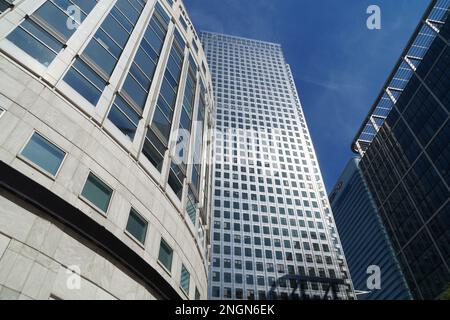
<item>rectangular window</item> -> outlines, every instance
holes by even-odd
[[[166,150],[166,145],[162,144],[155,134],[150,130],[148,130],[146,136],[145,141],[142,152],[145,157],[153,164],[158,171],[161,171]]]
[[[195,227],[196,221],[196,213],[197,215],[196,208],[196,201],[191,189],[189,189],[188,194],[187,204],[186,209],[186,213],[191,221],[194,225]]]
[[[98,178],[91,172],[88,177],[82,192],[81,196],[87,200],[100,210],[106,213],[108,210],[113,191],[113,190]]]
[[[29,160],[35,164],[46,172],[55,177],[65,157],[66,153],[51,143],[46,139],[39,134],[38,133],[34,133],[22,151],[20,155]]]
[[[0,107],[0,118],[4,115],[5,111],[4,109]]]
[[[174,191],[177,197],[181,200],[183,192],[183,185],[185,178],[184,173],[181,168],[177,165],[173,163],[172,164],[170,170],[168,181],[168,183],[173,191]]]
[[[173,251],[171,247],[162,239],[161,239],[159,255],[158,259],[161,264],[171,273],[173,255]]]
[[[0,14],[7,10],[11,7],[11,4],[7,2],[9,1],[4,0],[0,0]]]
[[[111,122],[112,121],[119,130],[132,141],[134,140],[135,134],[140,120],[140,116],[122,97],[118,95],[115,100],[109,113],[108,118]]]
[[[186,31],[188,30],[188,26],[186,20],[181,16],[180,15],[179,20],[182,26]]]
[[[212,296],[217,298],[220,297],[220,287],[212,287]]]
[[[183,264],[182,266],[181,275],[180,286],[183,291],[187,294],[189,294],[190,282],[190,275],[187,269]]]
[[[192,46],[197,54],[199,52],[199,48],[195,40],[192,41]]]
[[[132,208],[129,215],[128,222],[126,228],[127,232],[131,234],[134,238],[140,242],[140,243],[145,244],[146,237],[148,226],[148,222],[140,215],[133,209]]]

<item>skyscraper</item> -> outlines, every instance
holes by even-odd
[[[415,299],[438,299],[450,282],[450,72],[450,24],[448,20],[450,9],[450,1],[446,0],[432,1],[365,121],[357,135],[353,144],[353,150],[363,156],[360,165],[405,276]]]
[[[357,299],[364,300],[404,300],[412,298],[386,232],[362,173],[359,167],[360,158],[353,158],[349,162],[340,176],[336,185],[330,195],[330,203],[347,261],[355,290],[361,292]],[[380,270],[380,279],[369,278]]]
[[[290,69],[278,44],[207,32],[202,32],[201,37],[211,70],[215,95],[216,121],[213,185],[214,190],[211,234],[212,260],[210,271],[209,294],[212,299],[323,298],[350,299],[354,296],[344,256],[340,250],[340,242],[335,227],[318,163]]]
[[[212,122],[212,85],[203,48],[180,0],[65,0],[0,0],[0,299],[205,299],[207,294],[208,238],[210,187],[209,159],[211,152],[208,136]],[[185,146],[180,152],[177,147],[181,140]]]

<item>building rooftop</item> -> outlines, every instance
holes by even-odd
[[[201,31],[200,34],[205,34],[221,36],[225,38],[247,41],[256,43],[260,44],[264,44],[279,47],[281,47],[281,44],[265,41],[237,36],[226,34],[219,33],[207,31]]]
[[[357,133],[351,147],[353,152],[363,155],[368,148],[399,98],[422,61],[439,32],[440,28],[445,22],[445,18],[450,9],[450,0],[433,0],[423,16],[420,22],[385,84],[375,102]]]

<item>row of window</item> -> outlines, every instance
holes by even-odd
[[[276,225],[280,224],[286,226],[288,225],[288,218],[278,216],[269,216],[265,214],[260,212],[259,210],[255,210],[258,214],[251,215],[248,213],[233,212],[233,218],[231,218],[231,212],[225,209],[222,214],[220,210],[214,210],[214,218],[223,218],[224,222],[232,222],[228,220],[233,219],[237,221],[242,219],[242,221],[251,221],[250,217],[254,223],[259,223],[260,221],[265,224],[269,224],[269,220],[272,225]],[[291,217],[295,217],[295,213],[299,217],[304,217],[312,219],[321,219],[322,217],[319,211],[314,211],[297,209],[293,208],[288,208],[287,213],[290,217],[289,218],[289,224],[292,226],[296,226],[296,219],[292,218]],[[282,207],[278,208],[278,212],[276,207],[271,207],[269,213],[282,215],[286,215],[286,210],[286,209]],[[303,227],[305,222],[299,222]]]
[[[225,255],[238,257],[243,256],[250,258],[258,258],[262,259],[264,257],[271,260],[275,258],[275,260],[279,260],[294,261],[294,253],[286,251],[278,251],[273,247],[267,246],[264,251],[263,248],[259,249],[254,249],[246,247],[236,246],[232,247],[228,245],[224,245],[214,244],[213,247],[213,253],[218,254],[222,253]],[[328,253],[330,252],[327,244],[323,244],[321,249],[320,245],[313,242],[313,248],[311,248],[311,244],[308,242],[303,242],[303,246],[300,246],[300,242],[297,242],[295,249],[309,251],[313,250],[318,253],[324,252]],[[295,257],[296,261],[303,262],[303,257],[302,253],[296,252]],[[324,263],[322,256],[316,254],[316,263],[320,264]],[[304,255],[307,257],[307,262],[313,262],[312,255],[308,253]],[[328,261],[331,262],[327,264],[332,264],[330,256]]]
[[[254,233],[261,233],[262,228],[262,233],[267,234],[271,234],[271,232],[279,232],[278,225],[272,225],[271,228],[267,225],[262,225],[262,226],[258,223],[254,223],[253,225],[247,224],[243,224],[242,220],[233,224],[233,230],[237,232],[243,231],[248,233],[252,231]],[[323,222],[319,221],[310,221],[298,220],[298,227],[303,228],[307,226],[311,229],[316,228],[323,231]],[[231,230],[232,225],[230,222],[224,221],[223,224],[223,230]],[[216,219],[214,226],[217,229],[222,229],[220,220]],[[297,226],[296,220],[291,220],[290,225],[292,228]],[[282,230],[287,230],[286,228]]]
[[[258,273],[276,273],[282,274],[287,273],[291,275],[314,276],[314,277],[318,276],[323,278],[327,277],[325,270],[323,267],[316,269],[313,265],[314,261],[311,255],[306,255],[306,262],[310,264],[307,270],[305,265],[297,264],[297,267],[292,264],[294,262],[288,262],[287,265],[278,263],[274,265],[274,261],[266,262],[268,261],[245,261],[245,269],[244,266],[243,261],[238,258],[234,257],[234,264],[230,258],[224,258],[221,265],[221,258],[217,257],[213,258],[212,264],[213,275],[218,273],[220,268],[227,271],[231,270],[238,271],[249,271],[247,272],[255,271]],[[334,269],[328,269],[329,277],[334,278],[337,276]],[[332,267],[331,257],[327,256],[326,259],[326,264]],[[212,281],[220,281],[220,278],[215,280],[214,275]],[[303,262],[303,260],[297,260],[297,262]],[[218,277],[220,277],[219,273]]]
[[[275,106],[262,103],[258,104],[259,108],[252,102],[252,107],[248,107],[249,103],[237,103],[239,107],[233,104],[230,108],[222,107],[217,109],[217,119],[222,120],[222,114],[224,114],[223,119],[227,121],[231,118],[243,124],[245,118],[250,119],[250,117],[255,120],[264,120],[264,115],[267,117],[271,115],[277,121],[283,120],[288,124],[290,124],[288,117],[292,119],[292,124],[297,125],[300,123],[304,131],[306,126],[303,115],[298,113],[297,109],[291,108],[288,104],[276,102]],[[277,132],[278,130],[267,129],[266,131],[269,132],[273,131]],[[280,115],[287,119],[279,119]],[[238,112],[234,111],[238,108]],[[270,118],[266,120],[270,122]],[[295,120],[299,122],[294,122]]]
[[[20,157],[25,161],[35,166],[39,169],[52,177],[56,176],[67,154],[60,148],[53,144],[39,133],[34,132],[30,139],[20,153]],[[86,180],[80,196],[85,201],[100,211],[107,214],[113,194],[113,189],[100,179],[94,173],[90,172]],[[125,230],[127,234],[143,245],[145,245],[149,226],[147,220],[133,208],[131,208]],[[164,239],[161,239],[158,260],[163,267],[170,273],[172,272],[173,249],[167,243]],[[181,271],[180,288],[187,294],[189,294],[190,282],[190,273],[183,263]],[[0,116],[4,110],[0,110]]]
[[[231,233],[223,233],[223,236],[221,236],[220,229],[215,228],[213,236],[213,240],[220,242],[222,237],[224,243],[231,243]],[[282,239],[277,238],[271,239],[265,236],[264,241],[264,246],[271,248],[281,248]],[[289,249],[293,247],[296,249],[301,249],[299,241],[294,240],[294,241],[283,239],[284,247]],[[306,239],[319,240],[316,232],[301,231],[301,238]],[[237,244],[242,243],[242,238],[241,234],[236,233],[233,235],[234,243]],[[262,241],[261,237],[255,236],[253,238],[253,244],[256,246],[262,246]],[[246,245],[252,245],[252,237],[246,234],[243,238]],[[319,232],[320,240],[326,241],[326,237],[325,233]],[[325,252],[329,252],[329,247],[327,244],[323,244],[323,249]],[[314,250],[316,251],[320,251],[319,244],[313,244]],[[311,250],[309,243],[304,243],[304,248],[307,248],[307,250]],[[294,238],[299,238],[298,233],[299,232],[295,232],[297,237],[291,236]],[[217,222],[215,220],[215,225]]]
[[[285,284],[284,288],[280,286],[275,290],[268,292],[264,290],[258,290],[258,296],[255,295],[255,290],[251,289],[246,289],[246,296],[244,297],[245,290],[242,288],[236,288],[234,291],[234,298],[238,300],[279,300],[304,300],[306,299],[319,300],[323,299],[324,292],[313,292],[312,290],[318,291],[323,290],[327,290],[320,285],[322,284],[314,283],[309,286],[302,286],[302,298],[299,293],[292,293],[292,289],[297,288],[298,284],[293,284],[289,290]],[[213,298],[217,298],[222,297],[226,299],[233,299],[233,290],[229,287],[224,287],[222,291],[220,287],[213,285],[211,294]],[[346,299],[347,295],[344,293],[339,293],[338,298]],[[276,283],[276,280],[270,283]],[[339,287],[335,288],[339,290]]]
[[[232,273],[228,272],[221,273],[217,272],[212,272],[212,281],[218,283],[223,283],[228,284],[232,283],[238,286],[244,284],[243,277],[245,275],[245,283],[247,286],[269,287],[273,285],[276,280],[274,276],[270,276],[266,277],[262,275],[245,274],[239,273],[234,273],[234,278]],[[316,272],[310,273],[310,276],[318,277],[325,279],[326,277],[325,271],[322,268],[322,272],[318,275]],[[294,276],[297,275],[293,269],[291,273],[288,274]],[[287,283],[285,283],[285,286],[281,285],[281,287],[287,287]],[[284,264],[279,266],[284,269]],[[285,273],[284,271],[278,272],[281,274]],[[301,275],[305,276],[305,271]]]
[[[92,104],[96,105],[102,92],[106,86],[116,64],[122,53],[124,48],[145,5],[147,0],[125,0],[117,1],[87,46],[64,77],[64,81],[75,89]],[[26,18],[21,25],[8,35],[7,39],[47,67],[50,64],[96,5],[98,0],[91,1],[75,0],[48,0],[31,15]],[[167,24],[171,21],[169,16],[158,2],[155,9]],[[5,0],[0,1],[0,13],[10,6]],[[81,13],[79,17],[70,13],[76,10]]]
[[[283,237],[287,238],[291,237],[294,244],[298,238],[306,239],[319,240],[316,232],[312,232],[308,233],[306,230],[299,231],[295,229],[290,230],[286,228],[282,228],[280,233],[280,228],[276,227],[269,228],[264,226],[263,231],[264,236],[272,235],[275,237]],[[251,244],[251,238],[250,234],[255,235],[254,240],[254,244],[257,246],[261,246],[261,239],[259,235],[261,234],[261,230],[260,226],[253,228],[252,233],[249,225],[248,227],[244,227],[244,233],[248,233],[242,236],[240,231],[235,231],[234,238],[234,243],[241,243],[241,238],[244,237],[244,243]],[[214,232],[218,233],[222,230],[231,231],[231,225],[225,222],[222,229],[220,222],[214,220]],[[223,237],[225,242],[230,242],[230,233],[224,233]],[[327,240],[324,232],[319,232],[320,240],[325,241]],[[310,249],[310,245],[305,243],[304,248]],[[213,236],[217,239],[217,235]],[[265,246],[271,247],[269,244]],[[267,240],[265,237],[265,243]]]

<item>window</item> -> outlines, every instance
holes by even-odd
[[[220,287],[212,287],[212,296],[217,298],[220,297]]]
[[[92,9],[96,4],[96,1],[61,1],[51,0],[46,2],[40,7],[18,27],[8,35],[7,39],[12,42],[18,47],[44,65],[48,66],[62,49],[64,45],[81,24],[70,16],[68,6],[77,6],[80,10],[81,23]],[[66,27],[70,24],[73,28]]]
[[[177,165],[173,163],[172,164],[170,170],[168,181],[169,186],[170,186],[175,193],[177,197],[181,200],[183,191],[184,175],[183,170]]]
[[[39,134],[35,132],[30,139],[27,144],[21,152],[21,156],[22,156],[36,165],[52,176],[56,176],[61,165],[65,157],[66,153],[51,143],[46,139]],[[3,112],[4,111],[0,111],[0,117]]]
[[[124,99],[119,96],[117,96],[114,102],[108,117],[117,127],[123,134],[127,136],[130,140],[134,140],[135,133],[140,119],[140,115],[133,110]]]
[[[188,30],[188,26],[186,20],[181,16],[180,15],[179,20],[182,26],[186,31]]]
[[[113,190],[98,178],[91,172],[88,177],[82,192],[81,196],[102,211],[106,213],[108,210],[113,191]]]
[[[11,7],[11,4],[9,3],[5,0],[0,0],[0,14],[7,10],[7,9]]]
[[[4,115],[5,111],[4,109],[0,107],[0,118]]]
[[[196,203],[195,198],[191,190],[189,189],[186,207],[186,213],[188,216],[191,222],[195,225],[196,223]]]
[[[181,275],[180,286],[183,291],[187,294],[189,294],[190,280],[190,275],[187,269],[183,263],[181,271]]]
[[[129,215],[128,222],[126,228],[127,232],[130,234],[137,240],[141,243],[144,244],[146,239],[146,235],[148,227],[148,222],[143,218],[132,208]]]
[[[192,46],[197,54],[199,52],[199,48],[195,40],[192,41]]]
[[[143,155],[153,164],[158,171],[161,171],[165,154],[167,150],[165,145],[159,140],[152,130],[148,130],[146,136],[144,145],[142,151]]]
[[[232,297],[232,293],[231,288],[229,288],[225,287],[224,289],[223,287],[223,294],[224,298],[226,298],[231,299]]]
[[[161,239],[159,255],[158,261],[170,272],[171,272],[172,263],[173,255],[173,251],[171,247],[163,240],[165,239]]]

